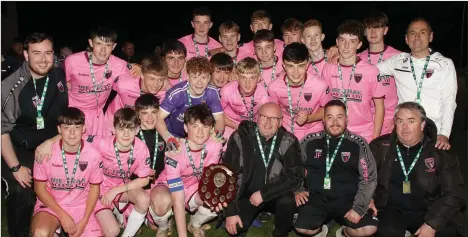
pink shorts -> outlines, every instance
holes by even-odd
[[[107,135],[104,133],[105,121],[105,116],[102,111],[102,108],[100,108],[96,110],[82,110],[85,115],[85,119],[86,131],[84,135],[84,136],[93,135],[102,136]]]
[[[95,208],[92,215],[91,215],[85,228],[82,234],[82,236],[102,236],[101,228],[95,217],[95,213],[96,214],[98,209]],[[77,224],[82,219],[85,212],[85,208],[84,206],[82,207],[75,207],[71,208],[67,207],[66,208],[62,207],[73,219]],[[40,212],[46,212],[52,215],[58,219],[58,215],[51,209],[41,203],[36,203],[34,210],[34,215],[35,215]]]
[[[389,120],[384,120],[382,127],[381,134],[382,135],[388,134],[392,132],[394,128],[394,123],[393,119]]]

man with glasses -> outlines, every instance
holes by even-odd
[[[226,229],[229,234],[243,236],[246,232],[258,213],[262,211],[269,211],[275,214],[275,229],[272,236],[287,236],[292,229],[293,219],[296,208],[293,191],[299,188],[304,178],[304,164],[301,157],[299,142],[295,136],[281,127],[282,117],[282,111],[276,103],[268,102],[261,106],[258,113],[257,123],[246,120],[242,121],[237,129],[228,140],[227,149],[223,158],[223,163],[227,164],[236,175],[239,186],[234,200],[228,204],[223,213],[226,220]]]

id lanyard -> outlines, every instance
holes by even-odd
[[[197,178],[199,180],[201,179],[205,157],[206,149],[206,144],[204,144],[202,150],[200,160],[200,165],[198,170],[196,169],[192,155],[189,146],[188,141],[186,138],[185,143],[186,149],[188,156],[190,164],[194,172],[194,174]]]
[[[343,133],[340,137],[340,139],[332,155],[332,156],[330,160],[329,143],[329,138],[328,134],[326,137],[327,147],[326,166],[326,174],[324,180],[324,189],[331,189],[331,179],[329,173],[331,169],[333,163],[336,157],[338,151],[344,138],[344,134]]]
[[[342,71],[340,64],[338,64],[338,68],[339,78],[341,82],[343,101],[346,106],[347,106],[347,102],[348,92],[345,92],[345,89],[343,84]],[[349,82],[348,85],[348,90],[352,79],[353,78],[356,66],[356,62],[354,62],[350,76]]]
[[[311,62],[312,65],[316,73],[319,74],[319,72],[317,67],[315,63],[316,62]],[[328,62],[328,57],[326,56],[326,52],[324,49],[324,58],[325,62]]]
[[[291,132],[294,133],[294,117],[297,112],[298,109],[299,111],[299,104],[300,100],[303,90],[305,84],[305,80],[303,83],[301,87],[300,92],[298,96],[296,106],[296,110],[293,109],[292,98],[291,91],[289,83],[289,81],[287,78],[288,99],[289,105],[289,109],[291,120]]]
[[[196,50],[196,53],[199,58],[200,54],[198,47],[198,43],[194,40],[196,39],[192,38],[193,44]],[[208,41],[205,45],[205,56],[203,57],[208,57],[209,50],[208,47]]]
[[[272,154],[273,154],[273,150],[275,146],[277,137],[277,132],[273,138],[273,140],[269,150],[268,160],[266,159],[264,151],[260,138],[258,127],[256,127],[256,135],[258,143],[259,148],[262,158],[265,168],[265,183],[266,183],[268,167],[271,160]]]
[[[240,93],[241,97],[242,100],[245,106],[248,111],[249,117],[249,121],[253,121],[254,115],[254,94],[252,94],[251,99],[251,108],[249,109],[247,105],[244,97],[242,93]]]
[[[124,182],[125,186],[127,186],[126,174],[125,173],[122,166],[121,160],[119,155],[119,151],[115,142],[114,144],[114,148],[117,161],[119,167],[119,171],[122,178]],[[133,159],[133,150],[134,152],[133,144],[130,149],[130,155],[127,163],[128,167],[128,171],[126,172],[130,173],[131,163],[131,162]],[[129,178],[128,176],[127,178]]]
[[[63,162],[63,165],[66,177],[67,185],[67,186],[70,190],[71,188],[72,183],[73,185],[74,179],[78,165],[81,151],[81,144],[80,144],[77,151],[76,158],[74,163],[74,167],[72,172],[72,176],[70,180],[67,162],[65,152],[63,146],[62,144],[61,154]]]
[[[411,192],[411,187],[409,179],[409,175],[412,170],[414,167],[417,161],[418,160],[423,148],[423,145],[421,145],[421,147],[415,157],[413,161],[408,170],[406,170],[405,164],[404,164],[400,150],[398,144],[396,147],[398,158],[400,162],[403,173],[405,177],[405,181],[403,181],[403,193],[406,194],[412,193]]]
[[[33,82],[34,88],[36,92],[37,101],[36,108],[37,112],[36,123],[36,127],[38,130],[43,129],[44,129],[45,126],[44,119],[42,116],[42,110],[46,96],[46,94],[48,87],[49,78],[48,76],[44,85],[43,91],[41,96],[40,98],[37,94],[36,81],[33,77]]]
[[[151,169],[155,170],[156,163],[158,150],[158,146],[159,138],[157,130],[155,133],[155,142],[154,153],[152,161],[152,165]],[[145,140],[144,135],[141,129],[139,132],[139,136],[140,135],[142,141],[146,144],[148,145]]]
[[[89,53],[89,63],[91,75],[93,86],[94,93],[95,95],[97,110],[99,109],[99,95],[97,86],[96,81],[94,69],[92,61],[92,53]],[[106,78],[106,76],[109,64],[109,60],[107,60],[105,67],[104,73],[101,82],[101,86],[102,86],[104,82],[104,78]]]
[[[384,52],[385,50],[381,52],[380,53],[380,54],[377,64],[381,62],[383,57]],[[370,56],[371,54],[369,49],[368,52],[368,63],[371,64],[372,64],[371,60],[371,56]]]
[[[271,78],[271,82],[273,82],[275,79],[276,64],[276,60],[274,60],[272,72]],[[266,90],[268,90],[268,85],[267,85],[265,80],[263,80],[263,83]],[[260,73],[263,79],[263,69],[264,68],[260,67]]]
[[[410,62],[413,78],[417,87],[416,101],[415,102],[419,104],[421,103],[421,94],[424,77],[426,73],[427,68],[430,58],[430,56],[427,56],[425,61],[425,65],[424,65],[421,77],[419,84],[418,85],[417,80],[413,64],[412,58],[410,55]]]

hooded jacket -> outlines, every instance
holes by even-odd
[[[423,203],[427,212],[424,218],[425,223],[437,231],[444,230],[449,222],[454,222],[462,236],[468,236],[467,229],[467,217],[463,215],[462,211],[466,208],[466,195],[464,189],[464,184],[460,170],[458,159],[446,151],[440,150],[435,147],[437,139],[437,130],[436,126],[432,120],[427,119],[424,130],[423,147],[420,156],[411,173],[412,176],[416,176],[417,182],[410,184],[416,186],[425,193]],[[389,195],[389,187],[392,171],[392,165],[400,163],[394,161],[397,157],[396,147],[397,145],[397,138],[396,129],[390,134],[384,135],[372,141],[370,147],[375,157],[378,169],[378,182],[374,197],[375,204],[378,210],[384,209],[387,204]]]

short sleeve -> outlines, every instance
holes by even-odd
[[[379,83],[379,78],[380,78],[378,69],[377,68],[373,68],[377,70],[369,70],[369,76],[371,80],[371,85],[370,90],[371,88],[370,94],[371,94],[373,98],[381,98],[385,96],[385,88],[382,83]]]
[[[399,54],[397,54],[388,59],[377,64],[376,65],[379,70],[380,75],[393,76],[394,72],[393,71],[395,67],[395,63]]]
[[[275,83],[270,83],[269,87],[268,85],[268,90],[269,100],[274,103],[279,104],[280,104],[279,98],[276,92],[272,87],[274,84]],[[258,84],[257,86],[259,86]]]
[[[319,101],[320,106],[323,107],[332,99],[331,97],[330,90],[329,86],[324,82],[324,89],[321,93],[321,95]]]
[[[213,115],[214,114],[222,113],[223,112],[223,108],[221,104],[221,101],[218,94],[215,90],[210,90],[209,97],[210,98],[208,106],[209,106],[212,111]]]
[[[50,160],[47,162],[45,161],[41,163],[39,163],[36,161],[34,162],[33,173],[33,177],[35,181],[46,182],[48,179],[48,171],[47,167],[51,161]]]
[[[172,89],[167,92],[165,97],[160,106],[161,109],[169,114],[170,114],[176,109],[178,94],[171,97],[172,96],[170,96],[173,90]]]
[[[65,67],[66,79],[67,82],[71,81],[72,73],[72,67],[73,63],[71,62],[70,62],[72,58],[70,57],[66,59],[65,60],[65,64],[64,62]],[[68,89],[71,90],[71,88]]]
[[[142,147],[135,152],[137,157],[136,158],[136,162],[137,166],[135,168],[134,174],[138,176],[140,178],[145,178],[149,176],[151,171],[150,167],[151,159],[147,146],[141,142]]]
[[[165,168],[166,176],[170,192],[174,192],[182,190],[184,189],[183,182],[181,176],[181,170],[180,170],[183,165],[177,161],[182,159],[178,159],[177,160],[175,152],[168,152],[167,154],[166,152],[165,164]]]
[[[203,165],[206,167],[212,164],[216,164],[220,163],[223,151],[223,147],[222,143],[218,142],[214,142],[214,143],[210,152],[212,152],[212,154],[208,154],[207,160],[204,162],[207,162]]]
[[[92,159],[92,166],[90,167],[91,173],[89,177],[89,183],[92,184],[98,184],[102,183],[103,179],[103,171],[101,166],[102,162],[102,156],[97,152],[95,152]]]
[[[226,86],[224,87],[220,90],[221,104],[221,106],[223,109],[227,107],[229,103],[228,98],[230,98],[229,92],[227,87]]]

